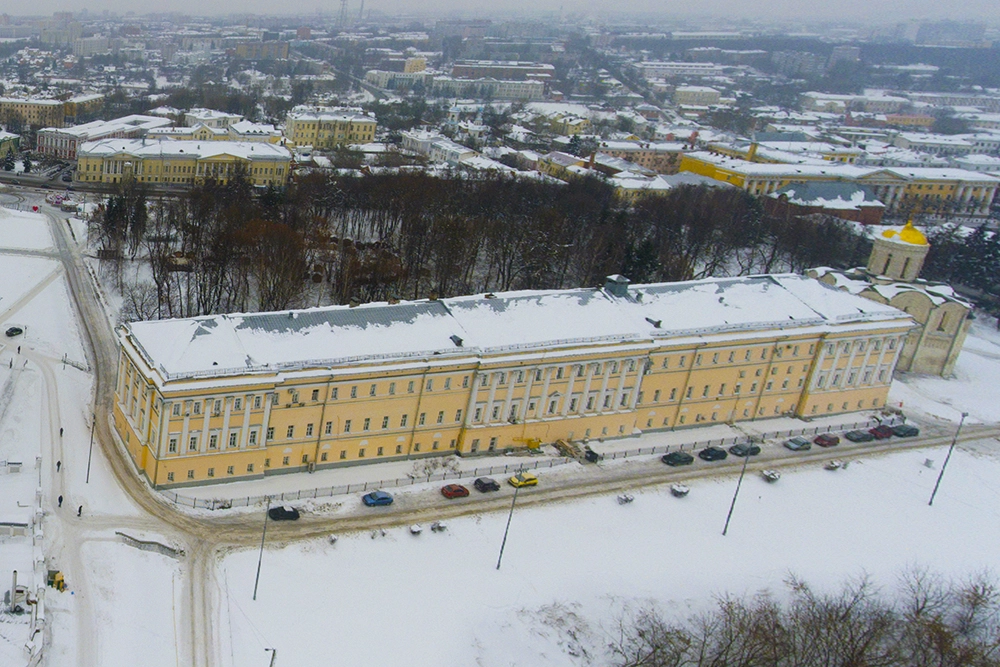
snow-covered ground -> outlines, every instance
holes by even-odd
[[[373,537],[366,532],[291,544],[267,541],[256,602],[252,597],[258,554],[255,550],[222,553],[210,566],[212,666],[268,664],[265,648],[278,649],[277,665],[350,664],[426,665],[443,661],[482,665],[607,665],[605,647],[622,606],[651,602],[682,617],[711,603],[712,593],[778,590],[791,571],[819,586],[832,586],[864,570],[888,588],[904,568],[922,565],[956,577],[993,565],[1000,544],[997,440],[960,445],[932,508],[926,502],[946,451],[942,448],[908,451],[854,461],[844,470],[830,472],[813,465],[787,471],[776,485],[753,476],[745,480],[727,537],[720,535],[735,485],[733,473],[693,480],[688,498],[674,499],[665,485],[635,491],[635,502],[621,507],[612,495],[517,509],[500,570],[495,569],[507,513],[484,513],[449,521],[447,532],[413,535],[401,527]],[[65,571],[68,591],[46,590],[46,663],[53,667],[186,664],[191,654],[183,639],[190,631],[192,555],[176,559],[126,546],[115,531],[176,546],[175,538],[133,504],[118,486],[98,447],[87,479],[93,375],[61,360],[82,364],[85,355],[62,267],[43,215],[0,209],[0,460],[24,462],[20,473],[0,471],[0,522],[37,522],[37,537],[0,536],[0,582],[17,568],[20,583],[39,587],[47,566]],[[976,320],[952,380],[909,375],[894,383],[890,398],[912,418],[947,432],[964,410],[971,421],[1000,423],[1000,407],[994,399],[1000,370],[1000,336],[991,320]],[[339,484],[345,479],[406,477],[414,463],[403,462],[303,475],[287,475],[240,485],[181,490],[183,494],[216,497]],[[719,426],[591,443],[602,453],[727,437],[737,431]],[[27,622],[0,612],[0,666],[26,664]],[[391,513],[436,493],[434,483],[409,487],[394,507],[363,511],[355,494],[312,506],[313,511]],[[542,482],[568,475],[600,474],[598,467],[572,464],[540,472]],[[739,425],[747,433],[803,428],[797,419]],[[462,467],[533,461],[543,457],[497,457],[499,461],[461,461]],[[651,465],[651,457],[605,462],[605,466]],[[7,339],[1,332],[14,324],[27,329],[18,339]],[[76,221],[70,224],[78,243],[86,230]]]
[[[919,450],[854,461],[844,470],[829,472],[816,465],[788,472],[774,485],[754,476],[745,480],[727,536],[721,534],[736,482],[732,475],[690,483],[690,496],[678,500],[664,486],[635,492],[635,502],[621,507],[613,496],[515,511],[500,571],[495,569],[507,514],[493,513],[449,522],[446,532],[412,535],[403,527],[373,538],[367,533],[340,536],[335,546],[322,539],[264,551],[257,601],[251,600],[258,553],[252,549],[227,556],[220,566],[223,581],[221,665],[245,665],[260,662],[266,648],[277,648],[281,665],[341,664],[608,665],[604,650],[623,605],[650,602],[684,617],[710,604],[713,593],[778,590],[791,572],[820,587],[835,587],[846,578],[866,572],[889,587],[906,568],[923,565],[947,575],[965,575],[993,565],[1000,545],[1000,492],[996,487],[1000,463],[995,455],[962,447],[955,452],[933,507],[926,505],[945,450]],[[923,466],[931,458],[935,469]]]

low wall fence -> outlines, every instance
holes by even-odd
[[[556,467],[575,461],[573,458],[563,457],[530,462],[484,467],[471,470],[446,470],[424,475],[411,475],[401,478],[356,483],[273,494],[242,497],[230,499],[207,499],[186,497],[169,490],[159,492],[166,498],[177,505],[198,509],[216,510],[251,506],[264,503],[269,499],[275,503],[362,493],[378,489],[397,488],[416,484],[495,475],[505,475],[523,471]],[[744,435],[698,441],[676,445],[663,445],[608,452],[601,455],[603,460],[614,460],[637,456],[646,456],[663,454],[673,451],[697,450],[710,446],[722,447],[796,436],[814,436],[819,434],[871,428],[875,422],[891,426],[904,422],[902,417],[894,415],[880,419],[873,417],[867,420],[845,424],[769,432],[756,435]]]

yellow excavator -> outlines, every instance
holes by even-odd
[[[63,573],[57,570],[48,570],[47,585],[54,588],[60,592],[66,590],[66,585]]]

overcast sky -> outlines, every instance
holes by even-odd
[[[1000,0],[740,0],[582,0],[418,0],[365,0],[365,9],[376,9],[389,14],[455,10],[469,16],[487,16],[499,10],[522,11],[580,11],[605,14],[611,11],[656,13],[668,17],[707,15],[734,18],[764,19],[771,17],[815,18],[876,21],[880,23],[929,18],[974,19],[994,23],[1000,22]],[[138,14],[150,12],[175,11],[201,15],[246,12],[261,14],[311,13],[320,10],[332,15],[339,12],[339,0],[216,0],[40,0],[30,3],[0,0],[0,11],[12,14],[43,14],[62,10],[78,11],[84,8],[96,13],[106,9],[122,13],[131,10]],[[357,12],[360,8],[361,0],[349,0],[348,9]]]

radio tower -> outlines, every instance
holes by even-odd
[[[343,29],[346,25],[346,12],[348,0],[341,0],[341,7],[339,16],[338,21],[338,26]]]

